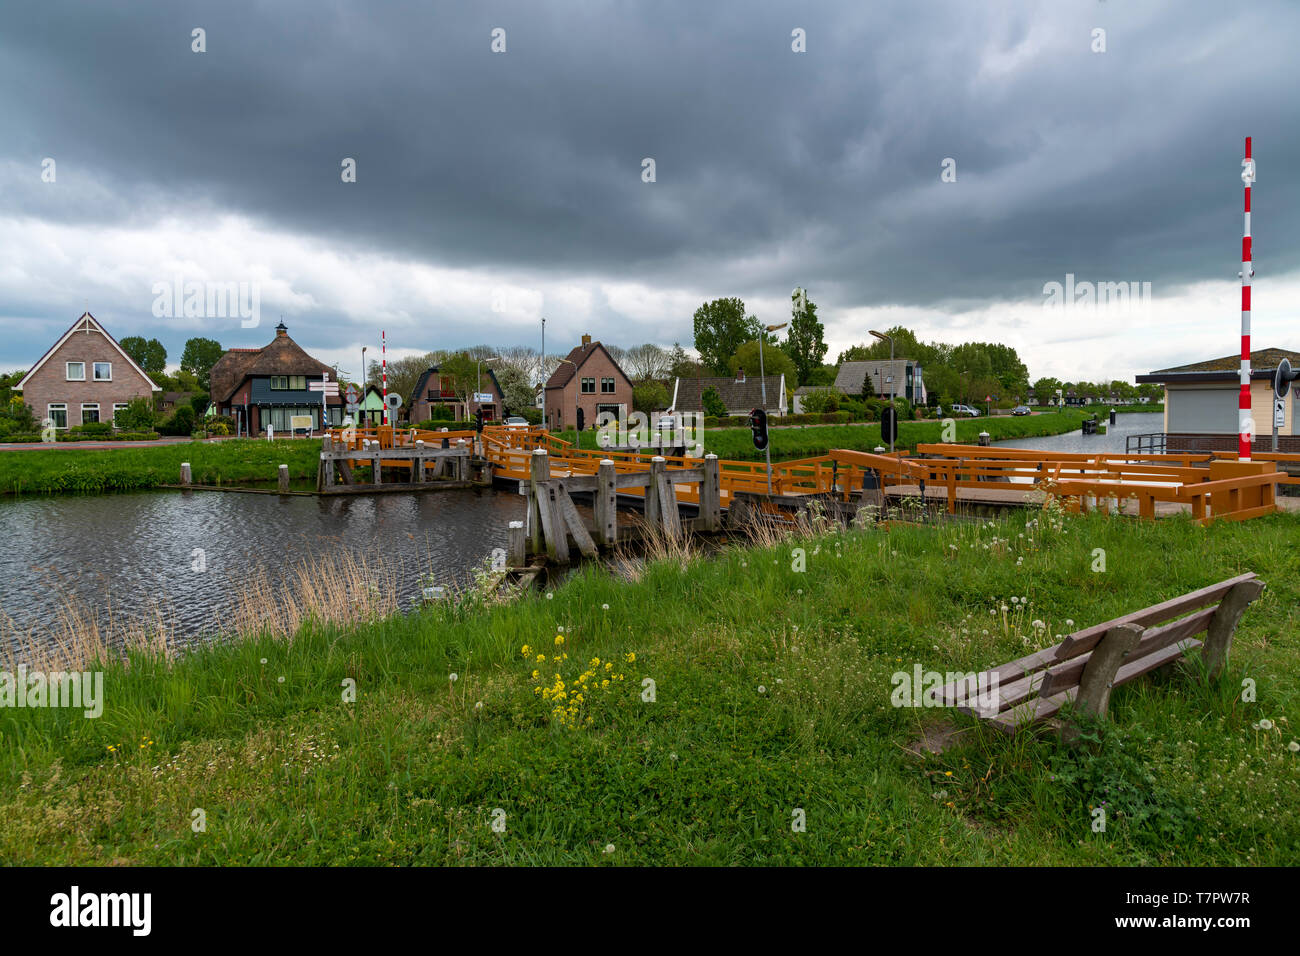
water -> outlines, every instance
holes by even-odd
[[[994,441],[993,445],[998,447],[1025,448],[1045,451],[1079,453],[1122,453],[1126,451],[1126,436],[1163,431],[1163,416],[1157,413],[1119,413],[1114,426],[1108,426],[1107,435],[1082,435],[1081,430],[1054,436]],[[1097,412],[1100,422],[1109,422],[1109,409],[1099,408]]]
[[[396,570],[403,603],[420,595],[420,577],[432,571],[439,584],[463,583],[494,549],[505,546],[508,521],[524,519],[525,497],[502,489],[327,497],[280,496],[226,492],[149,492],[94,496],[63,496],[0,501],[0,608],[21,633],[48,634],[50,618],[69,597],[100,610],[111,604],[115,622],[147,617],[151,605],[165,606],[179,639],[215,633],[238,603],[242,583],[263,578],[280,583],[305,561],[342,555],[385,557]],[[206,568],[201,574],[193,570],[196,549],[202,549]]]

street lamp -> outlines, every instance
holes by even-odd
[[[897,411],[895,404],[896,396],[896,377],[894,367],[894,341],[892,337],[874,330],[869,330],[869,334],[882,341],[889,340],[890,348],[890,406],[896,419]],[[894,452],[894,442],[893,429],[891,429],[889,452],[892,456]]]
[[[777,324],[765,326],[765,331],[759,335],[760,367],[760,384],[763,410],[766,415],[767,409],[765,382],[765,373],[763,353],[763,342],[767,333],[778,331],[786,327],[788,323]],[[770,440],[765,449],[768,495],[772,495],[772,472],[770,456]]]

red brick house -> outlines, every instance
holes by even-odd
[[[480,380],[482,391],[476,394],[491,396],[491,401],[478,401],[475,397],[472,382],[467,383],[470,391],[465,394],[465,387],[459,386],[451,374],[442,372],[439,366],[431,366],[418,378],[413,394],[407,401],[410,422],[415,423],[432,419],[434,408],[441,406],[450,407],[454,420],[467,421],[475,409],[482,409],[484,421],[497,421],[503,417],[504,401],[503,392],[491,368],[483,368]]]
[[[631,381],[600,342],[593,342],[590,335],[583,335],[581,345],[572,350],[546,382],[544,389],[544,423],[551,430],[579,427],[586,429],[594,428],[601,412],[613,412],[623,419],[632,407],[633,389]]]
[[[266,347],[229,349],[212,368],[210,374],[211,398],[218,415],[234,417],[237,421],[237,434],[255,434],[265,431],[268,424],[276,432],[289,433],[294,417],[311,417],[313,430],[322,428],[322,392],[309,389],[309,383],[336,379],[334,368],[312,357],[288,336],[287,329],[282,322],[276,328],[276,337]],[[325,416],[330,426],[339,426],[343,411],[342,396],[329,396],[324,404]]]
[[[52,419],[57,430],[94,422],[109,422],[134,398],[152,399],[161,390],[92,315],[86,311],[42,357],[15,387],[38,420]]]

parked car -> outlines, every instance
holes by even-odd
[[[954,404],[951,408],[951,414],[956,416],[979,417],[981,412],[970,406],[962,404]]]
[[[1012,416],[1026,416],[1032,414],[1030,407],[1025,405],[1019,405],[1012,409]]]
[[[526,419],[520,416],[510,416],[504,419],[503,424],[506,427],[527,427],[528,423]]]

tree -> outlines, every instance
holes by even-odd
[[[180,368],[192,374],[196,377],[201,388],[205,391],[210,391],[210,370],[225,353],[219,342],[211,338],[195,337],[186,341],[180,363]]]
[[[432,366],[438,365],[444,353],[432,352],[425,354],[392,360],[387,363],[388,392],[397,392],[402,398],[404,403],[409,406],[414,398],[413,392],[421,374]],[[369,363],[367,382],[382,391],[383,383],[382,367],[380,362],[373,361]]]
[[[1036,402],[1040,404],[1045,404],[1056,401],[1056,392],[1063,387],[1061,381],[1053,377],[1043,377],[1033,382]]]
[[[813,301],[805,296],[802,310],[798,299],[792,293],[792,319],[784,349],[793,361],[799,381],[807,382],[815,371],[819,368],[828,348],[824,340],[824,327],[816,318],[817,307]]]
[[[704,389],[701,398],[703,408],[706,415],[719,418],[727,416],[728,410],[716,388],[711,386]]]
[[[770,376],[785,373],[787,392],[792,393],[798,386],[798,374],[793,361],[779,345],[764,345],[761,366],[765,375]],[[732,376],[743,368],[747,374],[757,375],[760,371],[760,361],[758,339],[742,344],[727,365]]]
[[[652,343],[646,343],[626,350],[623,358],[619,362],[629,376],[635,381],[662,378],[669,374],[669,355],[659,346]]]
[[[633,386],[633,409],[640,412],[651,413],[666,409],[670,399],[668,391],[663,384],[656,381],[651,381]]]
[[[521,414],[523,410],[533,406],[535,399],[535,393],[529,376],[516,365],[502,365],[497,374],[497,380],[502,390],[504,403],[507,411],[512,414]]]
[[[119,344],[127,355],[151,378],[164,372],[166,364],[167,355],[166,350],[159,340],[155,338],[147,340],[140,336],[129,336],[120,340]]]
[[[138,397],[129,401],[126,408],[117,413],[114,420],[116,427],[128,432],[147,432],[153,430],[157,417],[151,400],[143,397]]]
[[[724,298],[705,303],[694,312],[694,346],[706,368],[719,375],[726,375],[730,359],[745,342],[758,337],[763,331],[756,318],[746,315],[743,301],[738,298]]]
[[[675,343],[672,349],[668,354],[667,358],[668,372],[669,376],[676,378],[698,377],[703,371],[702,364],[689,356],[679,343]]]

